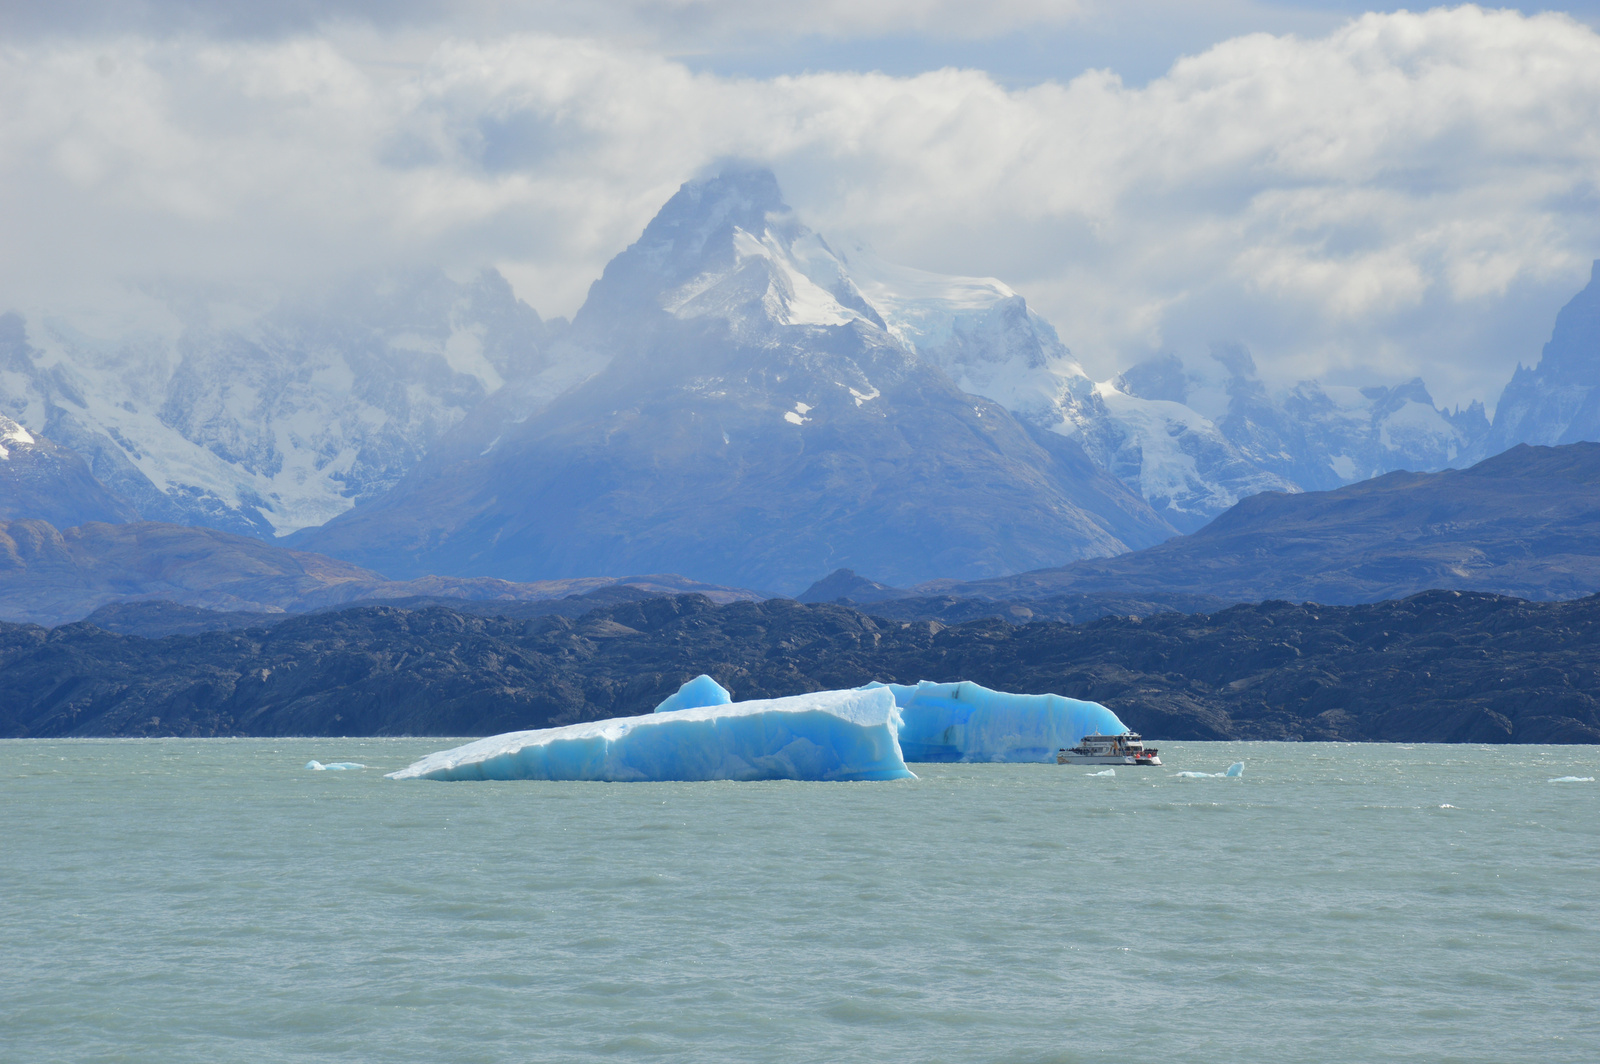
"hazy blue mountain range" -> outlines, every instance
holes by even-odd
[[[758,597],[754,592],[705,584],[671,575],[516,583],[490,578],[427,577],[399,582],[343,561],[264,542],[256,538],[212,529],[156,522],[90,523],[64,529],[36,520],[0,520],[0,619],[54,625],[79,620],[105,604],[154,599],[207,610],[255,613],[300,613],[367,600],[406,601],[425,599],[500,601],[509,605],[579,595],[622,584],[644,594],[700,593],[722,602]]]
[[[1273,599],[1349,604],[1396,598],[1433,588],[1483,591],[1535,600],[1568,599],[1600,592],[1600,444],[1584,442],[1558,447],[1518,446],[1467,469],[1427,473],[1396,472],[1327,492],[1261,494],[1243,501],[1195,533],[1146,550],[965,585],[946,581],[917,590],[957,598],[1016,600],[1076,593],[1115,591],[1123,595],[1184,593],[1215,596],[1241,602]]]
[[[813,584],[800,598],[814,602],[846,601],[884,618],[961,623],[987,617],[1080,623],[1100,617],[1216,611],[1231,602],[1270,599],[1343,603],[1384,600],[1436,587],[1496,592],[1532,599],[1565,599],[1600,591],[1600,444],[1582,443],[1553,448],[1520,446],[1467,470],[1424,474],[1398,472],[1326,493],[1267,493],[1245,500],[1201,531],[1142,551],[977,582],[941,580],[910,589],[892,587],[843,570]],[[349,563],[215,530],[156,523],[93,523],[61,531],[40,520],[0,521],[0,619],[55,624],[76,620],[107,604],[156,599],[207,609],[251,613],[306,612],[354,603],[383,602],[414,609],[443,605],[482,615],[531,618],[661,594],[695,591],[722,602],[763,597],[754,591],[663,576],[512,583],[499,579],[432,576],[397,582]],[[255,618],[128,608],[106,623],[130,631],[194,631],[254,624]]]
[[[1420,379],[1395,387],[1267,386],[1244,349],[1222,345],[1201,359],[1159,355],[1096,383],[1020,295],[996,279],[937,275],[884,263],[862,248],[833,248],[789,212],[770,172],[739,170],[684,186],[635,245],[612,261],[572,324],[543,322],[493,270],[461,282],[438,272],[357,280],[337,289],[283,300],[266,313],[219,315],[200,300],[173,300],[167,326],[105,340],[58,320],[0,316],[0,411],[54,450],[63,485],[48,514],[13,500],[5,513],[57,524],[132,516],[295,540],[400,578],[432,572],[530,579],[658,569],[793,592],[842,565],[894,583],[997,575],[1148,546],[1259,493],[1330,489],[1392,470],[1457,468],[1516,443],[1600,438],[1600,287],[1594,281],[1562,311],[1539,366],[1517,371],[1490,424],[1481,405],[1441,411]]]
[[[392,485],[446,432],[507,381],[546,369],[539,347],[549,330],[530,307],[517,301],[504,279],[492,271],[462,283],[438,273],[362,279],[339,288],[291,299],[242,323],[222,323],[207,307],[178,299],[159,326],[106,340],[54,320],[27,322],[18,314],[0,315],[0,413],[82,456],[100,482],[133,504],[143,518],[206,526],[269,537],[321,522]]]

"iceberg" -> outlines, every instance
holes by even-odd
[[[392,779],[653,781],[766,780],[868,781],[916,778],[906,767],[896,735],[901,720],[893,697],[888,690],[823,691],[783,698],[687,708],[489,737],[454,749],[434,753],[387,777]]]
[[[306,764],[305,769],[315,771],[338,770],[353,770],[364,769],[366,765],[348,762],[340,762],[324,764],[312,759]]]
[[[733,700],[729,691],[724,688],[708,675],[702,674],[683,684],[677,692],[661,702],[653,712],[658,713],[669,712],[677,710],[731,704]]]
[[[972,682],[940,683],[923,681],[914,686],[871,683],[859,690],[885,689],[892,693],[902,719],[898,740],[906,762],[1053,762],[1058,749],[1076,746],[1088,734],[1120,734],[1130,731],[1112,711],[1100,704],[1049,694],[1028,695],[993,691]]]
[[[1596,777],[1562,776],[1564,777],[1553,778],[1547,781],[1553,783],[1565,783],[1594,782]]]
[[[1176,774],[1179,778],[1241,778],[1245,767],[1242,762],[1234,762],[1225,772],[1217,773],[1210,773],[1195,771],[1183,771]]]
[[[1116,774],[1114,768],[1109,767],[1101,771],[1085,773],[1087,777],[1115,777]]]

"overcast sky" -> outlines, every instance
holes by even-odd
[[[829,238],[866,241],[884,258],[932,270],[999,276],[1025,295],[1097,376],[1164,349],[1194,356],[1216,342],[1244,342],[1270,377],[1390,383],[1421,374],[1442,402],[1493,399],[1516,363],[1536,361],[1555,310],[1585,283],[1600,240],[1600,0],[1556,11],[1456,7],[1415,13],[1353,4],[1067,0],[806,0],[760,5],[734,0],[592,0],[584,4],[508,0],[308,2],[68,0],[0,5],[0,306],[113,329],[128,292],[206,291],[244,303],[353,270],[435,262],[457,271],[495,264],[543,315],[571,314],[607,259],[627,245],[679,183],[728,156],[770,163],[802,217]]]

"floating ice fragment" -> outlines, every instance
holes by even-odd
[[[349,762],[340,762],[324,764],[312,759],[306,764],[305,769],[314,771],[337,770],[351,770],[364,769],[366,765]]]
[[[659,713],[684,709],[731,704],[732,700],[730,692],[724,688],[708,675],[702,674],[683,684],[678,691],[664,700],[653,711]]]
[[[899,714],[889,691],[825,691],[785,698],[690,708],[496,736],[430,755],[388,777],[395,779],[477,780],[504,779],[623,781],[767,780],[882,780],[915,778],[905,765],[896,736]]]
[[[1459,807],[1446,803],[1439,806],[1440,809],[1455,809]]]
[[[1548,781],[1552,783],[1562,783],[1595,782],[1595,777],[1562,776],[1564,777],[1553,778]]]
[[[1243,762],[1234,762],[1225,772],[1217,773],[1210,773],[1194,771],[1183,771],[1176,774],[1179,778],[1237,778],[1242,776],[1244,769]]]
[[[1114,777],[1116,774],[1113,768],[1109,767],[1101,771],[1087,773],[1084,775],[1091,777]]]
[[[923,681],[915,686],[872,682],[859,690],[885,689],[892,692],[902,720],[898,735],[902,752],[907,762],[1053,762],[1057,750],[1078,745],[1086,734],[1122,734],[1129,730],[1110,710],[1100,704],[1049,694],[1015,694],[990,690],[973,682],[939,683]]]

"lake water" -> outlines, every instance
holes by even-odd
[[[1597,1061],[1600,1046],[1600,783],[1548,783],[1559,776],[1600,776],[1600,748],[1161,743],[1167,766],[1098,777],[1082,766],[915,766],[921,779],[892,783],[631,784],[394,782],[380,776],[450,742],[407,740],[0,741],[0,1056],[9,1061],[881,1061],[1150,1062]],[[1220,771],[1237,759],[1247,766],[1242,779],[1179,779],[1179,769]],[[365,762],[367,771],[305,772],[310,759]]]

